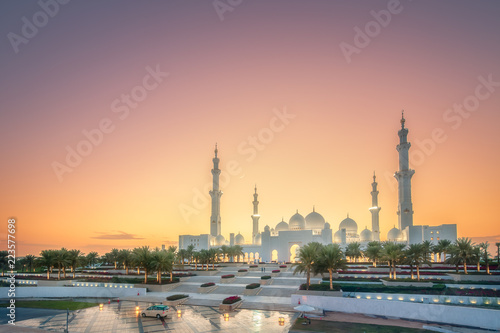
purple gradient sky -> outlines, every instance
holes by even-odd
[[[335,229],[348,212],[357,221],[360,230],[370,225],[370,186],[373,169],[379,174],[382,235],[397,223],[395,181],[389,177],[397,169],[397,135],[401,108],[405,109],[413,151],[439,127],[448,138],[418,165],[414,165],[413,198],[416,224],[458,223],[460,236],[486,237],[492,242],[500,238],[497,210],[500,182],[498,173],[500,142],[498,131],[500,92],[496,90],[455,130],[442,118],[446,110],[475,92],[479,75],[500,82],[500,3],[496,1],[401,1],[402,10],[348,65],[338,45],[343,42],[353,44],[355,29],[374,19],[369,12],[386,9],[389,1],[244,1],[220,20],[211,1],[73,1],[59,7],[59,12],[16,54],[7,36],[10,31],[20,35],[23,15],[30,20],[41,7],[34,1],[5,1],[0,3],[0,101],[1,151],[6,158],[1,167],[1,213],[5,222],[10,215],[19,219],[19,253],[37,253],[44,248],[75,247],[87,252],[147,244],[153,246],[177,241],[178,233],[208,233],[210,209],[207,204],[187,220],[179,213],[180,204],[191,205],[194,189],[201,189],[211,180],[210,168],[214,142],[219,142],[221,163],[236,159],[244,170],[223,189],[222,207],[223,235],[240,231],[249,240],[251,231],[251,203],[254,183],[258,183],[261,205],[261,228],[286,220],[298,209],[304,216],[315,207]],[[72,173],[66,173],[60,183],[51,166],[54,161],[64,163],[67,145],[74,147],[83,139],[82,130],[95,128],[103,118],[111,119],[115,128]],[[111,102],[141,83],[148,67],[158,66],[170,75],[123,121],[111,109]],[[237,147],[268,125],[274,110],[285,107],[296,116],[250,163]]]

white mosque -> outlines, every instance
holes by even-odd
[[[210,234],[194,235],[179,235],[179,249],[185,249],[191,244],[198,250],[225,245],[241,245],[245,254],[245,260],[254,261],[275,261],[286,262],[294,260],[295,254],[300,247],[311,242],[317,242],[323,244],[338,243],[344,247],[351,242],[359,242],[363,248],[369,241],[380,241],[379,214],[381,208],[378,204],[378,194],[376,178],[374,173],[372,185],[372,204],[370,208],[372,222],[371,231],[367,227],[358,234],[358,224],[348,216],[340,222],[338,230],[333,234],[331,226],[320,213],[314,210],[305,217],[297,211],[286,223],[283,219],[273,229],[266,225],[263,231],[259,232],[258,194],[255,186],[254,193],[252,221],[253,225],[252,239],[250,243],[246,243],[243,235],[231,233],[228,240],[221,233],[220,199],[223,193],[219,188],[219,176],[221,171],[219,165],[218,150],[216,145],[213,161],[214,166],[211,171],[213,176],[213,189],[209,192],[212,200],[210,227]],[[394,175],[398,182],[398,228],[394,227],[387,233],[387,240],[409,244],[420,243],[427,240],[436,243],[441,239],[447,239],[453,242],[457,239],[457,224],[446,224],[437,226],[419,225],[413,225],[413,208],[411,198],[411,179],[415,171],[409,168],[409,149],[411,145],[407,140],[408,129],[404,127],[406,121],[402,115],[401,128],[398,133],[401,142],[396,147],[399,154],[399,170]]]

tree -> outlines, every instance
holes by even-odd
[[[171,276],[170,281],[174,280],[172,274],[174,262],[174,253],[169,251],[155,249],[151,254],[151,268],[157,272],[157,280],[160,285],[161,283],[161,278],[162,272],[170,272]]]
[[[467,269],[467,264],[472,254],[473,249],[473,245],[471,239],[463,237],[456,240],[455,244],[457,248],[457,254],[463,264],[465,274],[468,274]]]
[[[185,261],[187,257],[187,250],[183,249],[179,249],[177,255],[177,259],[179,260],[179,264],[184,265]]]
[[[73,249],[68,252],[68,264],[70,267],[73,274],[73,279],[75,278],[76,272],[76,268],[83,264],[85,256],[84,258],[83,253],[79,250]]]
[[[195,271],[197,270],[197,266],[200,262],[201,258],[201,253],[196,251],[194,251],[192,255],[192,259],[195,263]]]
[[[5,269],[6,270],[8,270],[8,251],[4,250],[6,251],[0,251],[0,268],[2,271],[2,276],[4,276]]]
[[[219,261],[218,260],[219,250],[216,248],[211,248],[207,251],[208,259],[208,264],[213,264],[212,265],[212,269],[215,269],[215,263]],[[208,265],[207,266],[207,271],[208,269]]]
[[[433,251],[438,254],[438,260],[439,262],[443,262],[446,260],[446,256],[450,249],[450,247],[452,244],[451,240],[443,239],[441,240],[439,240],[435,247],[434,245]],[[443,254],[442,259],[441,257],[441,253]]]
[[[115,270],[117,269],[117,264],[119,261],[120,255],[120,251],[118,249],[114,248],[113,248],[110,253],[109,258],[112,261],[110,262],[114,262]]]
[[[459,255],[459,251],[457,246],[454,244],[450,245],[450,246],[448,251],[450,255],[444,262],[447,264],[450,264],[455,265],[455,268],[457,274],[459,271],[459,266],[462,260],[462,259]]]
[[[235,246],[230,247],[231,257],[232,255],[232,259],[234,262],[234,257],[237,257],[237,262],[240,262],[240,257],[243,256],[244,256],[243,247],[239,245],[233,245]]]
[[[310,277],[311,271],[318,256],[320,247],[312,244],[314,243],[309,243],[300,248],[297,258],[299,260],[293,264],[294,270],[293,274],[301,273],[305,272],[307,277],[306,282],[306,288],[308,291],[310,284]]]
[[[330,290],[333,290],[333,274],[342,269],[346,269],[347,263],[344,257],[342,250],[338,244],[329,244],[325,246],[322,246],[320,256],[317,261],[315,266],[317,267],[315,271],[323,272],[327,271],[329,274]]]
[[[147,279],[149,272],[151,269],[151,252],[149,248],[149,246],[144,246],[139,248],[135,248],[133,251],[133,255],[134,261],[139,269],[141,266],[145,271],[145,276],[144,283],[147,283]]]
[[[486,266],[486,273],[489,274],[490,274],[489,267],[489,256],[488,251],[489,243],[487,242],[483,242],[479,244],[479,246],[482,251],[482,258],[485,262]]]
[[[429,258],[429,266],[430,264],[430,259],[431,255],[433,252],[433,246],[431,242],[432,241],[426,240],[421,244],[422,246],[422,251],[425,258]]]
[[[355,262],[357,262],[357,259],[361,257],[362,257],[361,245],[357,242],[352,242],[347,245],[346,252],[346,257],[350,258]]]
[[[413,266],[416,266],[417,272],[417,280],[420,281],[420,273],[419,269],[422,264],[426,264],[430,265],[430,257],[429,259],[430,253],[425,252],[425,244],[411,244],[405,252],[405,261],[410,265],[411,269],[411,275],[412,279],[414,278],[413,273]]]
[[[382,257],[382,247],[380,243],[381,242],[374,241],[367,243],[367,247],[363,255],[373,262],[373,267],[376,267],[377,263],[377,261],[381,259]]]
[[[33,269],[35,263],[36,257],[33,255],[27,254],[29,255],[26,255],[24,259],[25,259],[25,263],[27,267],[29,272],[31,272]]]
[[[94,268],[97,261],[98,255],[98,253],[96,252],[91,252],[87,254],[86,258],[88,263],[91,268]]]
[[[40,252],[40,257],[38,257],[36,261],[36,265],[40,267],[46,267],[47,269],[47,280],[51,279],[50,278],[50,272],[55,263],[55,250],[44,250]]]
[[[58,280],[60,280],[60,275],[62,269],[64,272],[64,278],[66,278],[66,269],[65,269],[69,264],[69,260],[68,253],[67,249],[63,248],[59,250],[54,251],[54,264],[57,265],[58,269]]]
[[[169,246],[167,250],[168,252],[175,253],[177,250],[177,246]]]
[[[499,265],[500,267],[500,242],[496,242],[495,245],[497,248],[497,265]]]
[[[222,255],[223,259],[223,261],[224,263],[226,259],[226,255],[230,256],[229,255],[230,249],[231,248],[226,245],[222,245],[219,250],[221,255]]]
[[[128,275],[129,269],[129,267],[133,265],[133,258],[131,250],[127,249],[123,249],[121,250],[120,250],[118,255],[118,259],[122,264],[124,267],[126,271],[127,276]]]
[[[389,278],[396,279],[396,265],[400,263],[403,260],[404,256],[403,250],[406,245],[392,242],[386,242],[383,246],[383,255],[384,259],[388,261],[390,270],[389,271]]]
[[[186,250],[186,256],[188,259],[188,263],[191,264],[191,262],[193,259],[193,255],[195,251],[195,246],[193,244],[189,244]]]

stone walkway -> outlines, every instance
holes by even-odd
[[[217,307],[184,305],[177,307],[172,307],[172,314],[164,319],[141,317],[140,311],[136,311],[136,305],[142,309],[154,303],[145,302],[122,301],[118,303],[114,302],[110,304],[105,303],[102,310],[97,307],[75,311],[70,314],[69,327],[69,332],[81,333],[94,332],[112,333],[141,332],[191,332],[195,333],[212,332],[287,332],[298,314],[289,312],[254,310],[241,309],[230,313],[227,320],[223,317],[223,313],[219,311]],[[16,329],[11,332],[22,332],[24,327],[62,332],[66,326],[66,314],[59,314],[54,316],[42,317],[20,321],[16,323]],[[280,317],[285,318],[285,324],[280,327],[279,322]],[[176,314],[178,310],[182,311],[180,315]]]

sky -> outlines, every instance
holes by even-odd
[[[500,120],[500,3],[496,1],[372,1],[283,0],[269,1],[134,1],[130,0],[90,1],[45,0],[0,2],[0,119],[2,163],[0,177],[1,248],[6,248],[8,218],[16,218],[16,255],[37,254],[43,249],[72,248],[104,254],[113,248],[176,245],[179,234],[209,234],[211,167],[216,142],[223,171],[221,209],[222,235],[241,232],[249,243],[252,230],[252,203],[255,183],[259,194],[260,229],[288,219],[297,211],[305,216],[315,208],[335,230],[347,214],[357,222],[359,231],[371,225],[371,183],[374,170],[378,180],[381,238],[397,223],[397,183],[393,176],[398,167],[398,132],[403,108],[411,144],[410,163],[415,172],[411,183],[415,225],[458,224],[458,237],[471,237],[476,241],[500,241],[500,227],[497,208],[500,188],[500,137],[497,124]]]

